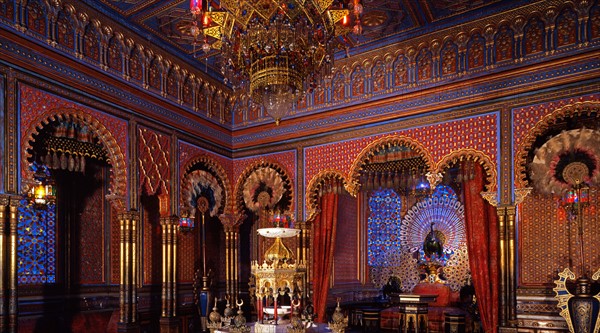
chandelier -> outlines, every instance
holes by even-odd
[[[211,48],[220,50],[222,55],[220,70],[226,84],[231,86],[237,92],[249,96],[253,102],[262,105],[266,113],[275,120],[276,124],[291,110],[295,102],[331,72],[333,64],[334,37],[349,31],[343,24],[348,22],[348,5],[334,0],[220,0],[220,8],[213,8],[208,4],[203,5],[202,0],[190,0],[190,7],[193,18],[190,32],[194,38],[194,45],[201,42],[203,51],[208,52]],[[356,25],[360,23],[358,9],[362,14],[362,6],[355,0],[356,4],[350,4],[354,9]]]

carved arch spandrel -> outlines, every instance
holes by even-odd
[[[596,117],[600,117],[600,101],[587,101],[583,102],[578,102],[558,108],[552,112],[546,115],[535,124],[527,133],[517,148],[514,159],[515,185],[516,188],[525,188],[530,186],[526,178],[526,171],[527,157],[535,142],[536,138],[541,135],[557,122],[566,118],[571,118],[580,115],[590,115],[596,112]]]
[[[403,136],[387,136],[378,139],[372,142],[361,151],[351,166],[348,177],[347,176],[348,181],[345,185],[346,190],[353,196],[357,196],[360,185],[359,182],[360,172],[365,164],[379,151],[384,148],[394,146],[405,146],[412,149],[421,156],[430,170],[435,166],[432,155],[423,144],[409,137]]]
[[[284,181],[289,187],[290,211],[296,209],[294,202],[294,186],[293,179],[290,172],[284,166],[277,162],[266,160],[259,160],[248,165],[240,175],[236,182],[235,189],[234,208],[238,214],[244,212],[245,205],[243,196],[244,184],[247,178],[256,170],[262,167],[272,168],[284,178]]]
[[[98,139],[107,152],[108,162],[111,164],[109,193],[107,196],[114,208],[118,211],[126,211],[127,186],[128,182],[127,177],[127,165],[125,162],[125,156],[113,135],[102,123],[91,115],[77,109],[71,108],[60,108],[50,110],[40,115],[41,122],[36,123],[32,123],[30,127],[26,129],[23,137],[24,141],[21,148],[21,161],[22,165],[29,165],[27,159],[29,155],[27,151],[34,148],[31,143],[35,141],[34,135],[38,135],[43,128],[53,121],[58,121],[63,118],[70,118],[74,121],[87,126]],[[29,168],[22,168],[25,179],[32,179],[33,175]]]
[[[324,180],[331,179],[338,179],[342,181],[344,188],[348,189],[348,180],[343,174],[343,173],[337,170],[323,170],[317,174],[308,182],[305,197],[306,210],[305,214],[306,218],[306,221],[310,221],[314,219],[315,215],[319,212],[317,210],[318,200],[317,193],[322,185]]]
[[[186,181],[191,172],[194,171],[194,167],[200,164],[204,166],[221,181],[225,195],[225,206],[223,210],[223,214],[233,214],[234,204],[231,193],[231,182],[225,170],[220,163],[210,156],[205,154],[199,154],[189,160],[183,168],[184,172],[180,180],[180,189],[181,193],[180,198],[180,205],[185,206],[185,201],[189,202],[193,193],[192,189]]]
[[[441,174],[452,164],[464,160],[477,162],[482,165],[487,180],[485,187],[487,192],[495,192],[497,189],[497,167],[491,158],[481,151],[468,148],[466,149],[459,149],[443,157],[436,165],[434,172]]]

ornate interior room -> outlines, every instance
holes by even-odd
[[[521,332],[525,333],[600,332],[600,216],[598,209],[600,174],[600,4],[598,0],[190,0],[0,0],[0,332],[150,332],[272,333],[371,332]]]

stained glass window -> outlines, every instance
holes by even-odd
[[[54,205],[47,205],[46,209],[35,208],[28,200],[23,199],[19,207],[18,233],[17,257],[18,255],[18,284],[35,284],[56,283],[56,214]]]
[[[401,209],[402,205],[401,198],[396,192],[391,189],[382,189],[371,193],[369,200],[369,204],[370,212],[368,218],[368,226],[367,230],[368,244],[368,264],[371,266],[386,266],[385,260],[386,256],[386,252],[400,249],[400,239],[399,241],[401,218]]]
[[[455,192],[450,186],[446,185],[440,185],[436,186],[434,191],[432,195],[432,197],[444,198],[446,197],[450,199],[451,200],[458,200],[457,194]]]

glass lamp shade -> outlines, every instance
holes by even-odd
[[[53,203],[55,198],[54,187],[50,184],[44,184],[43,182],[39,182],[32,188],[29,194],[29,198],[35,205],[42,206]]]
[[[274,119],[277,125],[279,125],[280,120],[289,113],[292,108],[294,103],[298,98],[298,96],[292,87],[285,85],[276,84],[267,86],[261,91],[261,100],[266,113]]]
[[[180,217],[179,220],[179,229],[184,232],[192,230],[194,227],[194,218],[192,217]]]

